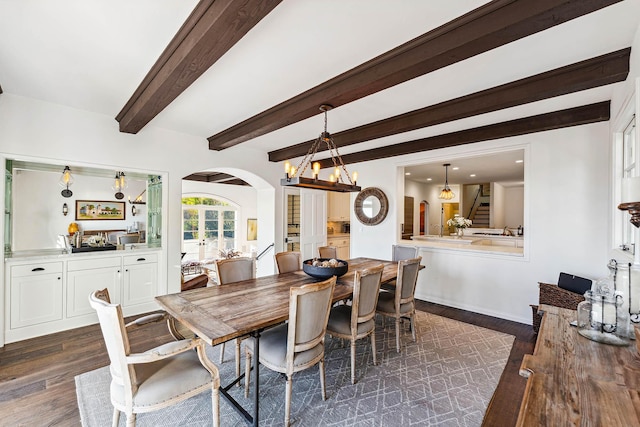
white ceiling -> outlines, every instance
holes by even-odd
[[[207,147],[206,138],[486,3],[478,0],[436,1],[412,0],[284,0],[224,56],[148,125],[160,127],[199,136]],[[0,0],[0,85],[5,93],[34,98],[115,117],[122,108],[196,4],[195,0]],[[336,132],[471,93],[630,46],[640,20],[640,0],[626,0],[619,3],[332,110],[329,114],[329,132]],[[340,150],[342,154],[517,118],[610,99],[612,88],[608,86],[473,117],[350,146]],[[315,138],[323,128],[321,114],[232,148],[249,147],[266,152]]]

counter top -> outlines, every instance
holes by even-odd
[[[335,238],[350,237],[350,233],[333,233],[327,235],[327,238]]]
[[[62,249],[45,249],[18,251],[9,254],[5,254],[5,262],[37,260],[58,260],[87,258],[99,256],[106,256],[119,255],[127,253],[161,251],[162,247],[150,247],[146,244],[135,244],[131,245],[125,245],[124,248],[118,248],[117,250],[88,252],[68,253]]]
[[[490,254],[512,256],[521,256],[525,253],[522,247],[510,246],[497,246],[486,244],[492,239],[469,239],[470,241],[461,242],[456,239],[443,240],[433,240],[416,239],[412,240],[403,240],[403,242],[426,249],[438,249],[472,252],[486,254]]]

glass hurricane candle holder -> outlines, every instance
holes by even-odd
[[[578,333],[583,336],[591,340],[613,345],[624,346],[629,344],[629,315],[628,310],[624,307],[622,294],[616,292],[612,293],[602,293],[590,290],[584,294],[585,300],[578,305],[577,312],[577,319]]]

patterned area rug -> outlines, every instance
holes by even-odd
[[[351,385],[349,344],[327,337],[325,354],[327,401],[321,400],[317,366],[294,375],[291,414],[292,426],[362,426],[385,425],[454,426],[479,426],[506,363],[514,340],[512,336],[423,312],[417,312],[416,320],[417,342],[413,343],[408,327],[401,329],[401,354],[396,353],[394,323],[387,320],[384,329],[378,318],[376,338],[378,350],[378,366],[373,365],[369,340],[360,340],[357,346],[356,363],[356,385]],[[111,426],[112,409],[109,396],[110,373],[107,366],[75,377],[79,408],[83,427]],[[211,393],[203,393],[180,404],[157,412],[138,415],[137,426],[211,426]],[[265,426],[282,425],[284,420],[285,377],[261,367],[260,374],[260,424]],[[246,422],[233,410],[228,402],[220,396],[221,426],[245,426]],[[234,377],[233,345],[226,345],[225,362],[220,367],[221,383],[226,384]],[[245,400],[242,388],[233,386],[232,395],[252,413],[252,395]],[[208,348],[211,361],[218,362],[219,348]],[[120,418],[120,425],[126,425],[123,413]]]

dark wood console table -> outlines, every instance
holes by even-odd
[[[576,311],[542,304],[540,308],[544,313],[541,326],[533,355],[525,355],[519,373],[528,379],[526,388],[518,419],[517,426],[640,426],[640,360],[635,340],[627,347],[617,347],[592,341],[579,335],[576,328],[568,324],[576,318]]]

